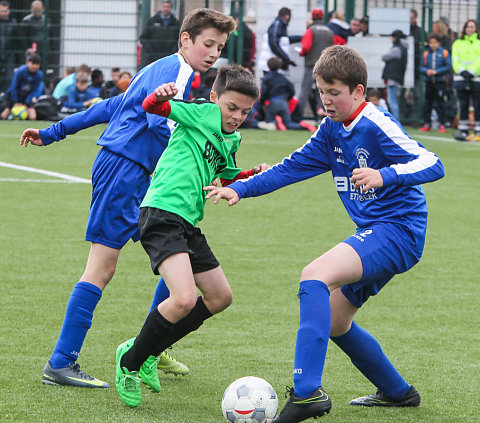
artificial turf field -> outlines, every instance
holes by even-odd
[[[206,322],[199,331],[180,341],[173,349],[175,357],[189,366],[192,374],[184,378],[160,375],[162,390],[158,395],[143,389],[143,402],[137,409],[130,409],[119,400],[114,386],[115,346],[138,333],[147,313],[157,280],[150,270],[148,258],[140,244],[128,243],[121,253],[116,275],[104,292],[78,361],[85,371],[111,384],[111,389],[85,389],[43,386],[40,375],[57,339],[71,289],[82,274],[90,245],[83,241],[91,190],[89,183],[54,183],[59,177],[5,167],[4,162],[90,179],[91,166],[98,150],[95,142],[104,127],[92,128],[48,147],[20,147],[18,140],[27,122],[0,122],[0,288],[3,293],[0,310],[0,422],[90,422],[222,423],[220,403],[223,391],[234,379],[251,374],[268,380],[276,390],[283,407],[285,385],[292,385],[293,354],[298,318],[297,287],[302,267],[355,230],[335,192],[329,173],[260,198],[243,200],[233,208],[208,203],[201,227],[220,262],[234,291],[234,305]],[[348,406],[349,399],[375,392],[375,388],[359,373],[336,345],[329,345],[323,383],[333,402],[332,412],[318,421],[334,423],[480,422],[478,383],[480,379],[480,290],[479,265],[480,205],[478,184],[480,173],[480,144],[449,142],[451,135],[426,134],[411,129],[410,134],[440,156],[447,170],[445,179],[424,186],[430,211],[426,248],[421,262],[407,273],[395,277],[379,295],[371,299],[357,315],[357,322],[371,332],[409,383],[415,384],[423,399],[418,409],[367,409]],[[236,160],[245,170],[263,161],[274,164],[303,144],[308,133],[301,131],[274,132],[243,130],[243,143]],[[47,122],[37,122],[38,127],[47,127]]]

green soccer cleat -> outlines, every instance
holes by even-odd
[[[160,357],[149,356],[147,360],[143,363],[139,371],[139,376],[143,383],[145,383],[151,391],[156,393],[160,392],[161,388],[158,376],[157,369],[157,365]]]
[[[409,391],[403,398],[397,399],[393,399],[386,396],[381,391],[377,390],[376,394],[374,394],[354,399],[350,403],[350,405],[373,407],[373,406],[388,407],[418,407],[420,404],[420,395],[413,385],[412,385]]]
[[[129,349],[133,346],[134,338],[119,345],[116,352],[116,388],[120,397],[125,404],[130,407],[137,407],[141,402],[141,391],[139,373],[138,371],[129,372],[125,367],[121,368],[121,359]]]
[[[175,376],[179,375],[184,376],[188,375],[190,372],[188,367],[175,359],[171,354],[166,351],[163,351],[158,358],[159,358],[158,365],[157,363],[157,368],[165,373],[170,373],[175,375]]]
[[[81,387],[94,388],[109,388],[109,384],[93,377],[82,371],[77,363],[70,363],[68,367],[57,369],[52,368],[50,361],[48,361],[43,369],[42,378],[42,382],[48,385]]]

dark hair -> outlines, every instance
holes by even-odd
[[[291,17],[291,9],[290,9],[286,7],[283,7],[279,10],[278,15],[279,17],[283,17],[287,15],[290,15]]]
[[[372,97],[376,97],[380,99],[382,98],[382,94],[381,94],[380,90],[373,88],[369,90],[368,91],[367,96],[368,98]]]
[[[431,40],[432,39],[434,39],[440,43],[442,42],[442,38],[440,37],[441,36],[435,33],[430,33],[432,34],[429,34],[427,38],[427,42]]]
[[[392,32],[391,36],[396,38],[398,40],[406,38],[406,36],[401,30],[397,29]]]
[[[120,67],[112,67],[111,70],[111,72],[120,72]]]
[[[212,91],[216,92],[217,96],[219,97],[226,91],[234,91],[250,97],[253,99],[257,99],[259,95],[259,90],[254,76],[248,69],[236,64],[231,64],[233,65],[222,66],[218,68],[217,75],[213,84]]]
[[[91,74],[91,78],[93,82],[94,81],[100,78],[100,75],[103,79],[103,72],[99,69],[94,69]]]
[[[465,23],[460,34],[459,38],[462,39],[465,37],[466,33],[466,28],[468,24],[468,23],[472,22],[475,24],[476,28],[477,35],[478,33],[478,29],[479,29],[477,21],[473,19],[468,19]]]
[[[41,63],[41,59],[40,55],[39,55],[35,53],[31,53],[33,54],[29,54],[27,58],[27,62],[30,62],[34,64],[39,64]]]
[[[213,9],[203,8],[201,9],[194,9],[184,18],[180,30],[180,35],[184,32],[188,33],[193,42],[195,42],[196,37],[208,28],[213,28],[228,35],[235,30],[236,24],[233,18]],[[181,49],[181,40],[179,37],[178,46]]]
[[[357,51],[344,45],[333,45],[324,50],[314,66],[313,73],[314,78],[320,77],[326,82],[330,84],[334,83],[334,80],[338,80],[349,86],[350,94],[360,83],[366,90],[368,75],[366,64],[364,60]]]
[[[275,56],[268,59],[267,64],[268,67],[270,71],[277,71],[282,65],[282,60],[279,58]]]
[[[0,6],[9,7],[10,7],[10,5],[8,1],[0,1]]]
[[[415,17],[416,18],[418,17],[418,13],[416,9],[410,9],[410,11]]]

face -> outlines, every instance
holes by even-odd
[[[87,90],[88,82],[76,82],[76,86],[78,90],[78,91],[83,92]]]
[[[120,72],[114,71],[115,72],[111,72],[111,80],[115,83],[119,81],[120,77]]]
[[[0,19],[5,20],[7,20],[10,13],[9,7],[7,6],[0,6]]]
[[[162,12],[163,16],[169,16],[171,14],[172,10],[172,4],[167,2],[162,4]]]
[[[27,62],[27,64],[28,72],[33,73],[37,71],[40,67],[40,64],[38,63]]]
[[[434,51],[435,51],[439,48],[440,44],[437,40],[432,38],[428,42],[429,47]]]
[[[369,101],[374,104],[374,105],[379,106],[379,98],[375,96],[369,96]]]
[[[412,25],[416,23],[417,17],[416,17],[414,12],[410,11],[410,24]]]
[[[237,92],[228,90],[224,92],[219,98],[213,90],[210,95],[210,100],[220,106],[222,124],[221,122],[223,132],[230,133],[238,129],[245,119],[253,106],[255,100],[248,96]]]
[[[357,19],[353,19],[352,21],[351,19],[350,26],[351,32],[354,34],[358,33],[360,30],[360,21]]]
[[[40,18],[42,16],[44,12],[44,8],[42,3],[40,2],[33,2],[32,5],[31,10],[33,14],[36,18]]]
[[[181,34],[181,42],[182,46],[180,50],[183,56],[187,62],[195,71],[204,72],[210,68],[215,63],[219,57],[221,52],[225,45],[227,40],[227,34],[219,31],[214,28],[207,28],[200,33],[193,42],[189,34],[185,32]]]
[[[475,32],[477,31],[477,28],[474,22],[473,21],[469,21],[466,26],[465,29],[465,34],[469,36],[470,36]]]
[[[364,86],[358,85],[351,94],[350,91],[349,86],[338,80],[336,80],[332,83],[328,83],[320,77],[317,77],[316,81],[323,104],[328,117],[335,122],[341,122],[347,119],[358,107],[362,103],[364,99],[363,95],[364,91]]]

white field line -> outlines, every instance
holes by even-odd
[[[41,169],[13,164],[0,161],[0,167],[4,167],[33,173],[41,174],[58,178],[61,180],[52,180],[30,179],[20,179],[8,178],[0,179],[0,181],[30,182],[63,183],[80,183],[89,184],[92,182],[88,179],[82,178],[57,172],[49,171]]]

